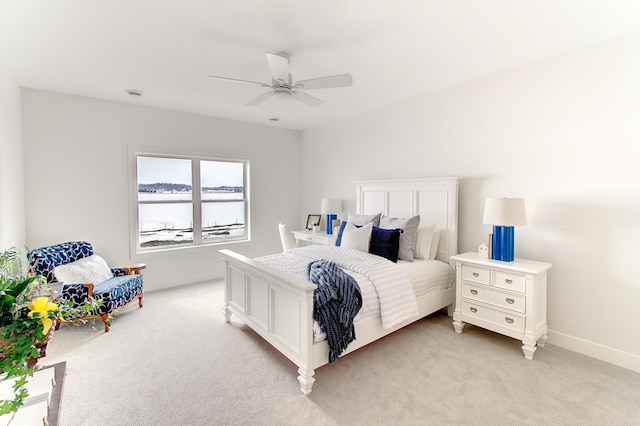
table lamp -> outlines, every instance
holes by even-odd
[[[340,199],[323,198],[321,206],[321,214],[327,214],[326,223],[326,234],[332,234],[333,229],[332,224],[333,220],[337,219],[337,214],[342,212],[342,203]]]
[[[492,246],[492,259],[504,261],[514,261],[514,226],[522,226],[526,225],[526,218],[524,198],[487,198],[484,210],[483,223],[493,225]]]

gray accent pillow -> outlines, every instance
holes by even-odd
[[[381,216],[381,212],[375,215],[360,215],[348,213],[348,221],[355,225],[360,226],[364,225],[368,223],[373,223],[373,226],[379,227],[380,220]]]
[[[386,229],[402,229],[403,231],[400,236],[398,259],[413,262],[415,255],[415,248],[418,228],[420,219],[419,215],[409,218],[395,218],[382,215],[380,219],[380,223],[379,228]]]

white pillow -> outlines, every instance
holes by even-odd
[[[429,256],[429,260],[433,260],[436,258],[438,250],[440,238],[440,234],[441,234],[440,230],[436,228],[433,233],[433,235],[431,239],[431,246]]]
[[[373,225],[371,222],[358,228],[350,222],[347,222],[342,234],[341,247],[353,248],[360,251],[367,252],[369,251],[369,247]]]
[[[105,260],[99,256],[95,255],[91,255],[66,264],[55,267],[53,272],[57,280],[66,284],[79,283],[92,283],[97,284],[113,277],[113,275]]]
[[[416,242],[415,259],[422,259],[426,260],[430,258],[430,254],[436,225],[432,224],[427,226],[418,228]]]
[[[364,225],[371,222],[374,226],[378,227],[380,222],[381,213],[373,215],[360,215],[349,213],[347,221],[359,226]]]

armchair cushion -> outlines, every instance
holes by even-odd
[[[65,283],[98,283],[112,278],[114,275],[103,258],[95,254],[90,256],[82,258],[72,262],[57,266],[54,269],[55,278],[59,281]]]
[[[104,314],[112,312],[128,303],[143,292],[143,275],[138,274],[136,275],[130,275],[115,277],[97,284],[94,287],[94,295],[96,299],[100,299],[104,302],[98,309],[99,314]]]

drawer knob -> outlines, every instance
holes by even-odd
[[[477,295],[478,293],[478,291],[473,289],[469,291],[471,292],[470,293],[473,295]]]
[[[505,281],[507,284],[511,284],[514,282],[510,279],[505,279]]]
[[[505,299],[507,303],[512,304],[514,304],[514,299],[510,298],[507,298]]]
[[[477,277],[475,278],[479,277],[479,273],[475,272],[472,273],[473,277]]]
[[[515,321],[511,318],[507,317],[505,317],[505,321],[510,324],[511,324]]]
[[[470,307],[470,311],[473,313],[476,313],[477,311],[477,309],[473,307]]]

